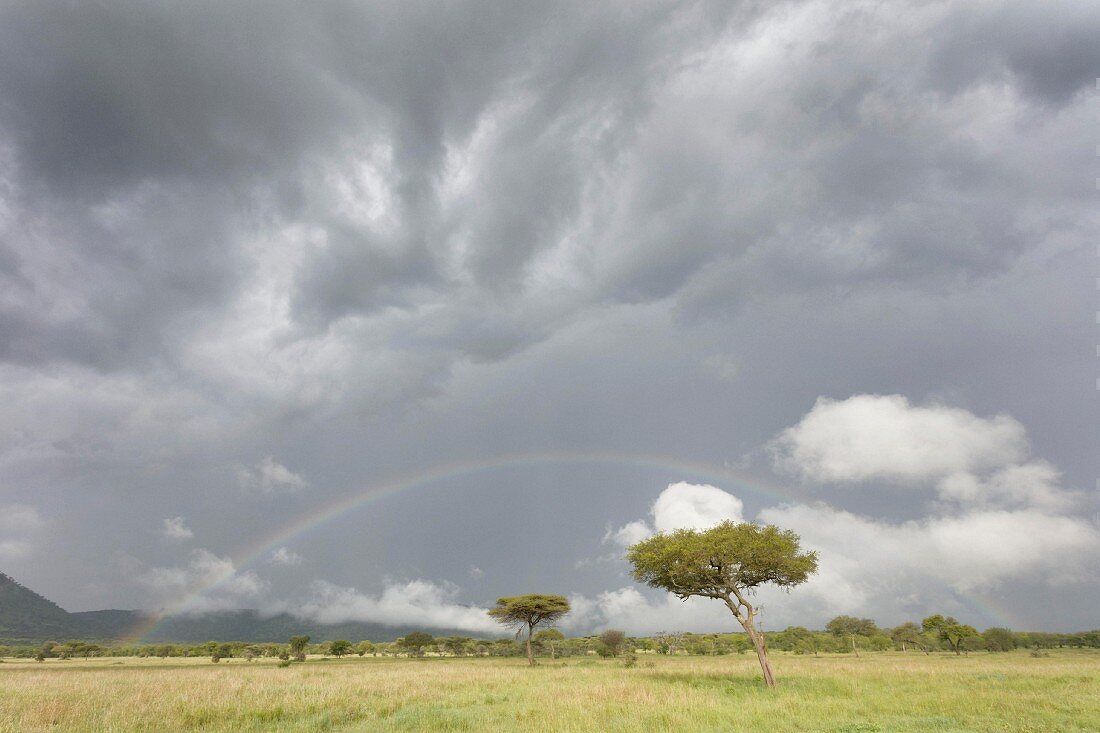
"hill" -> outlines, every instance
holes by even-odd
[[[391,641],[413,631],[426,629],[412,625],[392,626],[366,622],[352,622],[337,624],[322,624],[288,614],[265,616],[254,610],[240,610],[195,615],[168,616],[154,625],[141,641],[195,643],[212,641],[284,642],[291,636],[307,634],[316,640],[345,638],[352,640]],[[0,644],[35,644],[50,640],[79,639],[101,641],[126,640],[135,630],[148,626],[153,617],[149,612],[134,610],[106,610],[70,613],[51,601],[23,586],[5,574],[0,573]],[[459,630],[429,629],[436,636],[470,635]]]
[[[56,604],[22,585],[6,574],[0,573],[0,638],[10,643],[35,643],[49,639],[72,638],[74,633],[80,626],[70,614]]]

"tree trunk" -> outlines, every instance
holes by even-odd
[[[746,624],[743,620],[742,624],[754,645],[766,684],[770,688],[774,688],[776,685],[774,674],[767,655],[766,644],[762,633],[756,630],[751,621]]]
[[[856,638],[855,633],[851,635],[852,648],[855,655],[858,659],[859,655],[858,650],[856,642]]]
[[[766,644],[763,634],[756,629],[754,623],[754,609],[741,595],[737,594],[737,605],[726,595],[723,600],[750,637],[756,651],[766,685],[770,688],[774,688],[777,684],[767,654]],[[745,614],[740,613],[741,607],[745,608]]]
[[[526,642],[526,651],[529,665],[534,666],[535,662],[533,655],[532,646],[532,641],[533,627],[529,625],[529,631]]]
[[[549,642],[551,653],[551,658],[552,660],[556,659],[556,652],[554,643],[552,642],[553,641]]]

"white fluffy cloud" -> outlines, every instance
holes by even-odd
[[[821,397],[799,423],[781,432],[769,445],[777,469],[807,481],[834,484],[866,483],[872,481],[934,491],[941,503],[971,509],[1035,509],[1054,512],[1070,509],[1080,501],[1081,494],[1061,487],[1061,473],[1047,462],[1030,458],[1026,433],[1020,422],[1005,414],[986,419],[959,408],[938,404],[917,406],[901,395],[862,395],[839,401]]]
[[[162,523],[162,534],[167,538],[171,540],[181,540],[193,538],[193,532],[190,528],[186,526],[184,518],[180,516],[165,518]]]
[[[22,558],[31,555],[34,549],[34,539],[46,524],[35,507],[21,504],[12,504],[0,507],[0,559],[4,560]]]
[[[499,634],[502,628],[490,619],[485,608],[457,603],[458,588],[450,583],[441,584],[421,579],[388,585],[378,596],[361,593],[353,588],[343,587],[324,581],[313,582],[310,599],[292,611],[296,614],[324,623],[356,621],[395,625],[406,625],[440,629],[455,629],[482,634]]]
[[[811,411],[797,424],[781,432],[770,444],[777,467],[808,481],[834,483],[882,480],[903,483],[918,483],[939,480],[955,474],[978,472],[1019,462],[1027,456],[1027,442],[1023,426],[1013,418],[1003,415],[985,419],[962,409],[941,405],[913,406],[904,396],[864,394],[841,400],[819,398]]]
[[[272,495],[282,493],[293,493],[308,487],[308,482],[300,475],[292,471],[278,462],[271,456],[267,456],[253,467],[239,466],[237,470],[237,476],[238,482],[242,488],[266,495]]]
[[[678,482],[669,485],[657,498],[651,508],[652,526],[643,520],[636,520],[606,534],[603,540],[626,547],[644,539],[655,532],[666,532],[681,528],[698,529],[708,528],[726,520],[737,522],[743,521],[743,504],[740,499],[712,485]]]

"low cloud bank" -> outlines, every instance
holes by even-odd
[[[451,583],[440,583],[419,579],[387,585],[378,596],[362,593],[353,588],[340,586],[324,581],[315,581],[311,587],[311,594],[306,602],[292,612],[297,615],[323,623],[336,623],[352,621],[368,622],[394,626],[416,626],[428,629],[456,629],[478,634],[498,635],[502,628],[487,616],[487,608],[457,603],[459,588]]]

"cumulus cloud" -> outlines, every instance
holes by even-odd
[[[0,559],[16,559],[30,556],[34,550],[34,541],[46,523],[34,506],[20,504],[0,505]]]
[[[1017,462],[1027,455],[1027,442],[1023,425],[1009,416],[982,418],[962,409],[941,405],[914,406],[903,395],[857,395],[842,401],[821,397],[800,422],[779,434],[770,446],[778,468],[808,481],[840,483],[879,480],[909,483],[931,482],[955,474],[981,471]]]
[[[162,523],[162,527],[161,531],[164,537],[176,541],[192,538],[194,533],[190,528],[186,526],[184,518],[179,516],[169,518],[165,518]]]
[[[237,470],[237,477],[239,485],[243,488],[269,496],[281,493],[294,493],[309,486],[308,482],[301,476],[291,471],[285,466],[279,463],[271,456],[267,456],[253,467],[239,466]]]
[[[653,598],[648,596],[635,587],[628,586],[603,592],[591,597],[578,593],[570,597],[572,611],[563,619],[562,626],[572,633],[585,633],[606,628],[622,629],[630,634],[648,634],[663,630],[674,631],[709,632],[732,629],[736,622],[724,605],[695,597],[684,601],[670,595]]]
[[[269,561],[272,565],[286,566],[296,566],[301,564],[304,558],[299,554],[285,547],[279,547],[270,554]]]
[[[657,498],[651,508],[652,526],[644,520],[633,521],[615,530],[609,528],[604,537],[604,543],[609,542],[626,547],[642,540],[656,532],[667,532],[677,529],[705,529],[727,520],[735,522],[743,522],[743,504],[740,499],[712,485],[677,482],[669,485]]]
[[[356,621],[405,626],[416,626],[435,629],[454,629],[483,634],[500,634],[501,627],[487,616],[487,609],[456,603],[459,589],[456,585],[418,579],[386,586],[379,595],[364,594],[353,588],[338,586],[325,581],[315,581],[311,588],[311,595],[305,602],[296,606],[293,613],[324,623]]]
[[[1026,432],[1022,424],[1007,414],[984,419],[964,409],[939,404],[913,405],[903,395],[857,395],[844,400],[820,398],[799,423],[781,432],[769,444],[776,467],[805,481],[839,485],[878,482],[888,485],[933,489],[941,502],[968,507],[1033,507],[1049,511],[1068,510],[1082,501],[1081,493],[1063,488],[1059,470],[1045,461],[1030,458]]]

